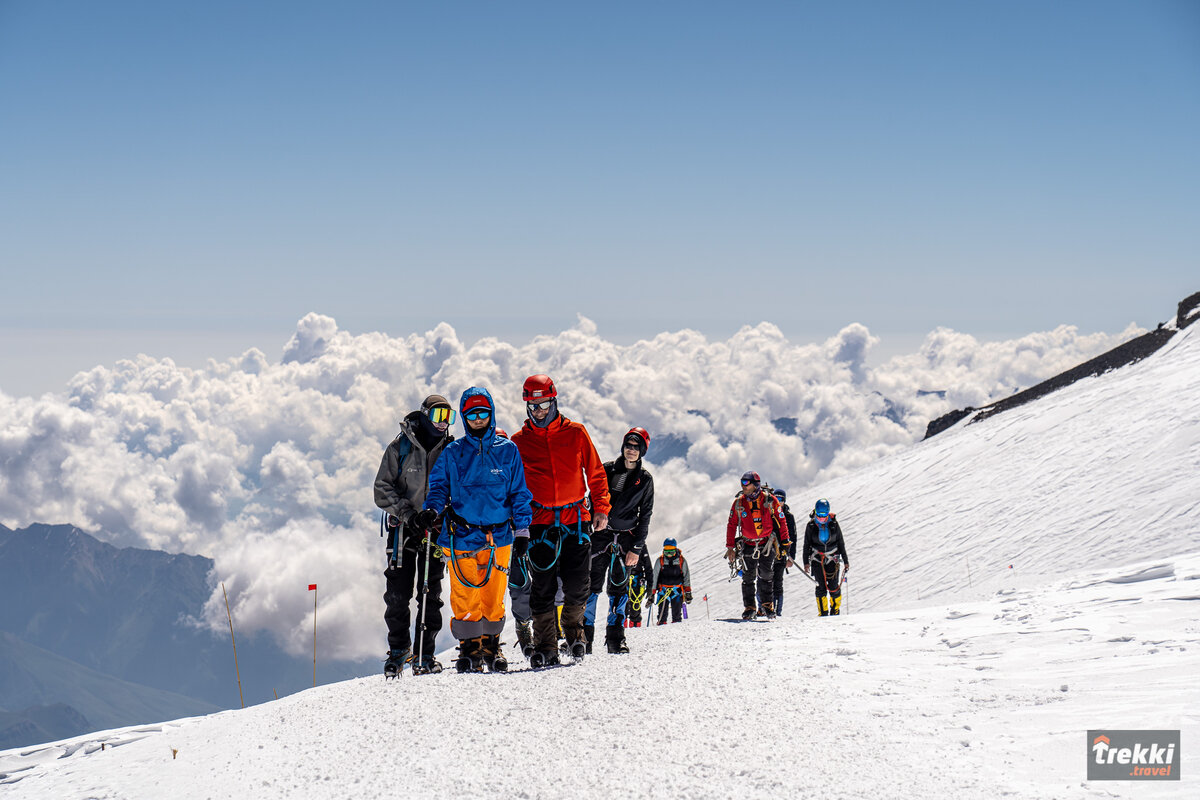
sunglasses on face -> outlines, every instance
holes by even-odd
[[[632,450],[640,452],[640,446],[635,443],[625,443],[624,449],[628,450]]]
[[[527,407],[530,411],[539,410],[549,410],[554,400],[546,400],[538,403],[531,402],[527,403]]]
[[[468,420],[488,419],[491,415],[491,411],[486,409],[473,409],[464,413],[463,416]]]
[[[456,418],[456,413],[453,409],[439,406],[429,409],[427,413],[431,421],[435,424],[439,424],[444,423],[449,424],[453,424]]]
[[[742,486],[754,485],[758,485],[756,481],[751,480],[747,480],[745,479],[741,481]]]

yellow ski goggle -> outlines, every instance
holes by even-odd
[[[427,413],[429,417],[434,424],[446,423],[447,424],[453,424],[457,416],[455,411],[449,407],[438,406],[429,409]]]

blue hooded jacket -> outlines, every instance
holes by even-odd
[[[429,480],[429,487],[423,507],[441,513],[448,502],[454,515],[468,523],[467,527],[460,526],[455,530],[454,549],[461,551],[477,550],[487,546],[486,534],[478,526],[498,526],[493,531],[493,542],[497,547],[512,544],[514,529],[528,529],[532,519],[531,504],[532,496],[526,485],[524,468],[517,446],[508,439],[497,435],[495,406],[487,389],[472,387],[464,392],[460,400],[460,417],[468,399],[481,394],[493,412],[483,436],[477,437],[466,430],[463,436],[446,446],[435,464]],[[437,544],[450,548],[449,523],[443,525]],[[468,423],[463,415],[462,420],[465,429]]]

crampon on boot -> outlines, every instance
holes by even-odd
[[[766,619],[771,620],[775,618],[776,616],[773,603],[765,603],[763,607],[763,611]]]
[[[742,620],[747,620],[754,619],[756,615],[756,608],[752,606],[746,606],[741,616]]]
[[[519,646],[523,656],[527,659],[531,656],[534,651],[532,639],[532,622],[529,620],[518,620],[516,623],[516,633]]]
[[[482,636],[470,639],[460,640],[459,655],[455,662],[455,667],[458,673],[483,672],[483,664],[481,652],[480,653]]]
[[[542,651],[538,650],[533,652],[530,657],[530,667],[533,669],[539,669],[560,664],[559,654],[557,650],[549,651]]]
[[[482,638],[482,655],[484,664],[490,672],[506,672],[508,668],[508,663],[500,648],[499,635],[487,635]]]
[[[444,671],[444,666],[431,655],[425,656],[418,660],[414,659],[412,663],[412,674],[416,675],[435,674]]]
[[[409,661],[411,657],[411,652],[407,647],[402,649],[390,650],[387,655],[383,670],[385,679],[398,678],[402,672],[403,668]]]
[[[605,640],[607,652],[611,654],[627,654],[629,650],[624,637],[624,629],[620,626],[607,626]]]
[[[587,653],[587,644],[585,639],[581,639],[571,644],[569,650],[571,656],[577,663],[583,661]]]

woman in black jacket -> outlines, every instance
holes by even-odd
[[[806,527],[802,558],[803,568],[807,574],[811,571],[816,580],[816,597],[820,616],[839,615],[841,603],[841,580],[850,567],[842,533],[835,516],[831,513],[828,499],[819,499],[816,504]],[[839,561],[842,566],[839,576]]]
[[[591,590],[585,622],[589,651],[594,637],[596,609],[600,592],[609,596],[609,607],[605,632],[606,650],[610,653],[629,653],[624,631],[629,609],[629,576],[637,567],[643,553],[653,511],[654,489],[652,476],[644,467],[642,459],[647,451],[650,437],[646,429],[634,427],[624,436],[621,457],[604,464],[612,507],[610,511],[607,530],[592,535],[591,567],[590,572]]]

